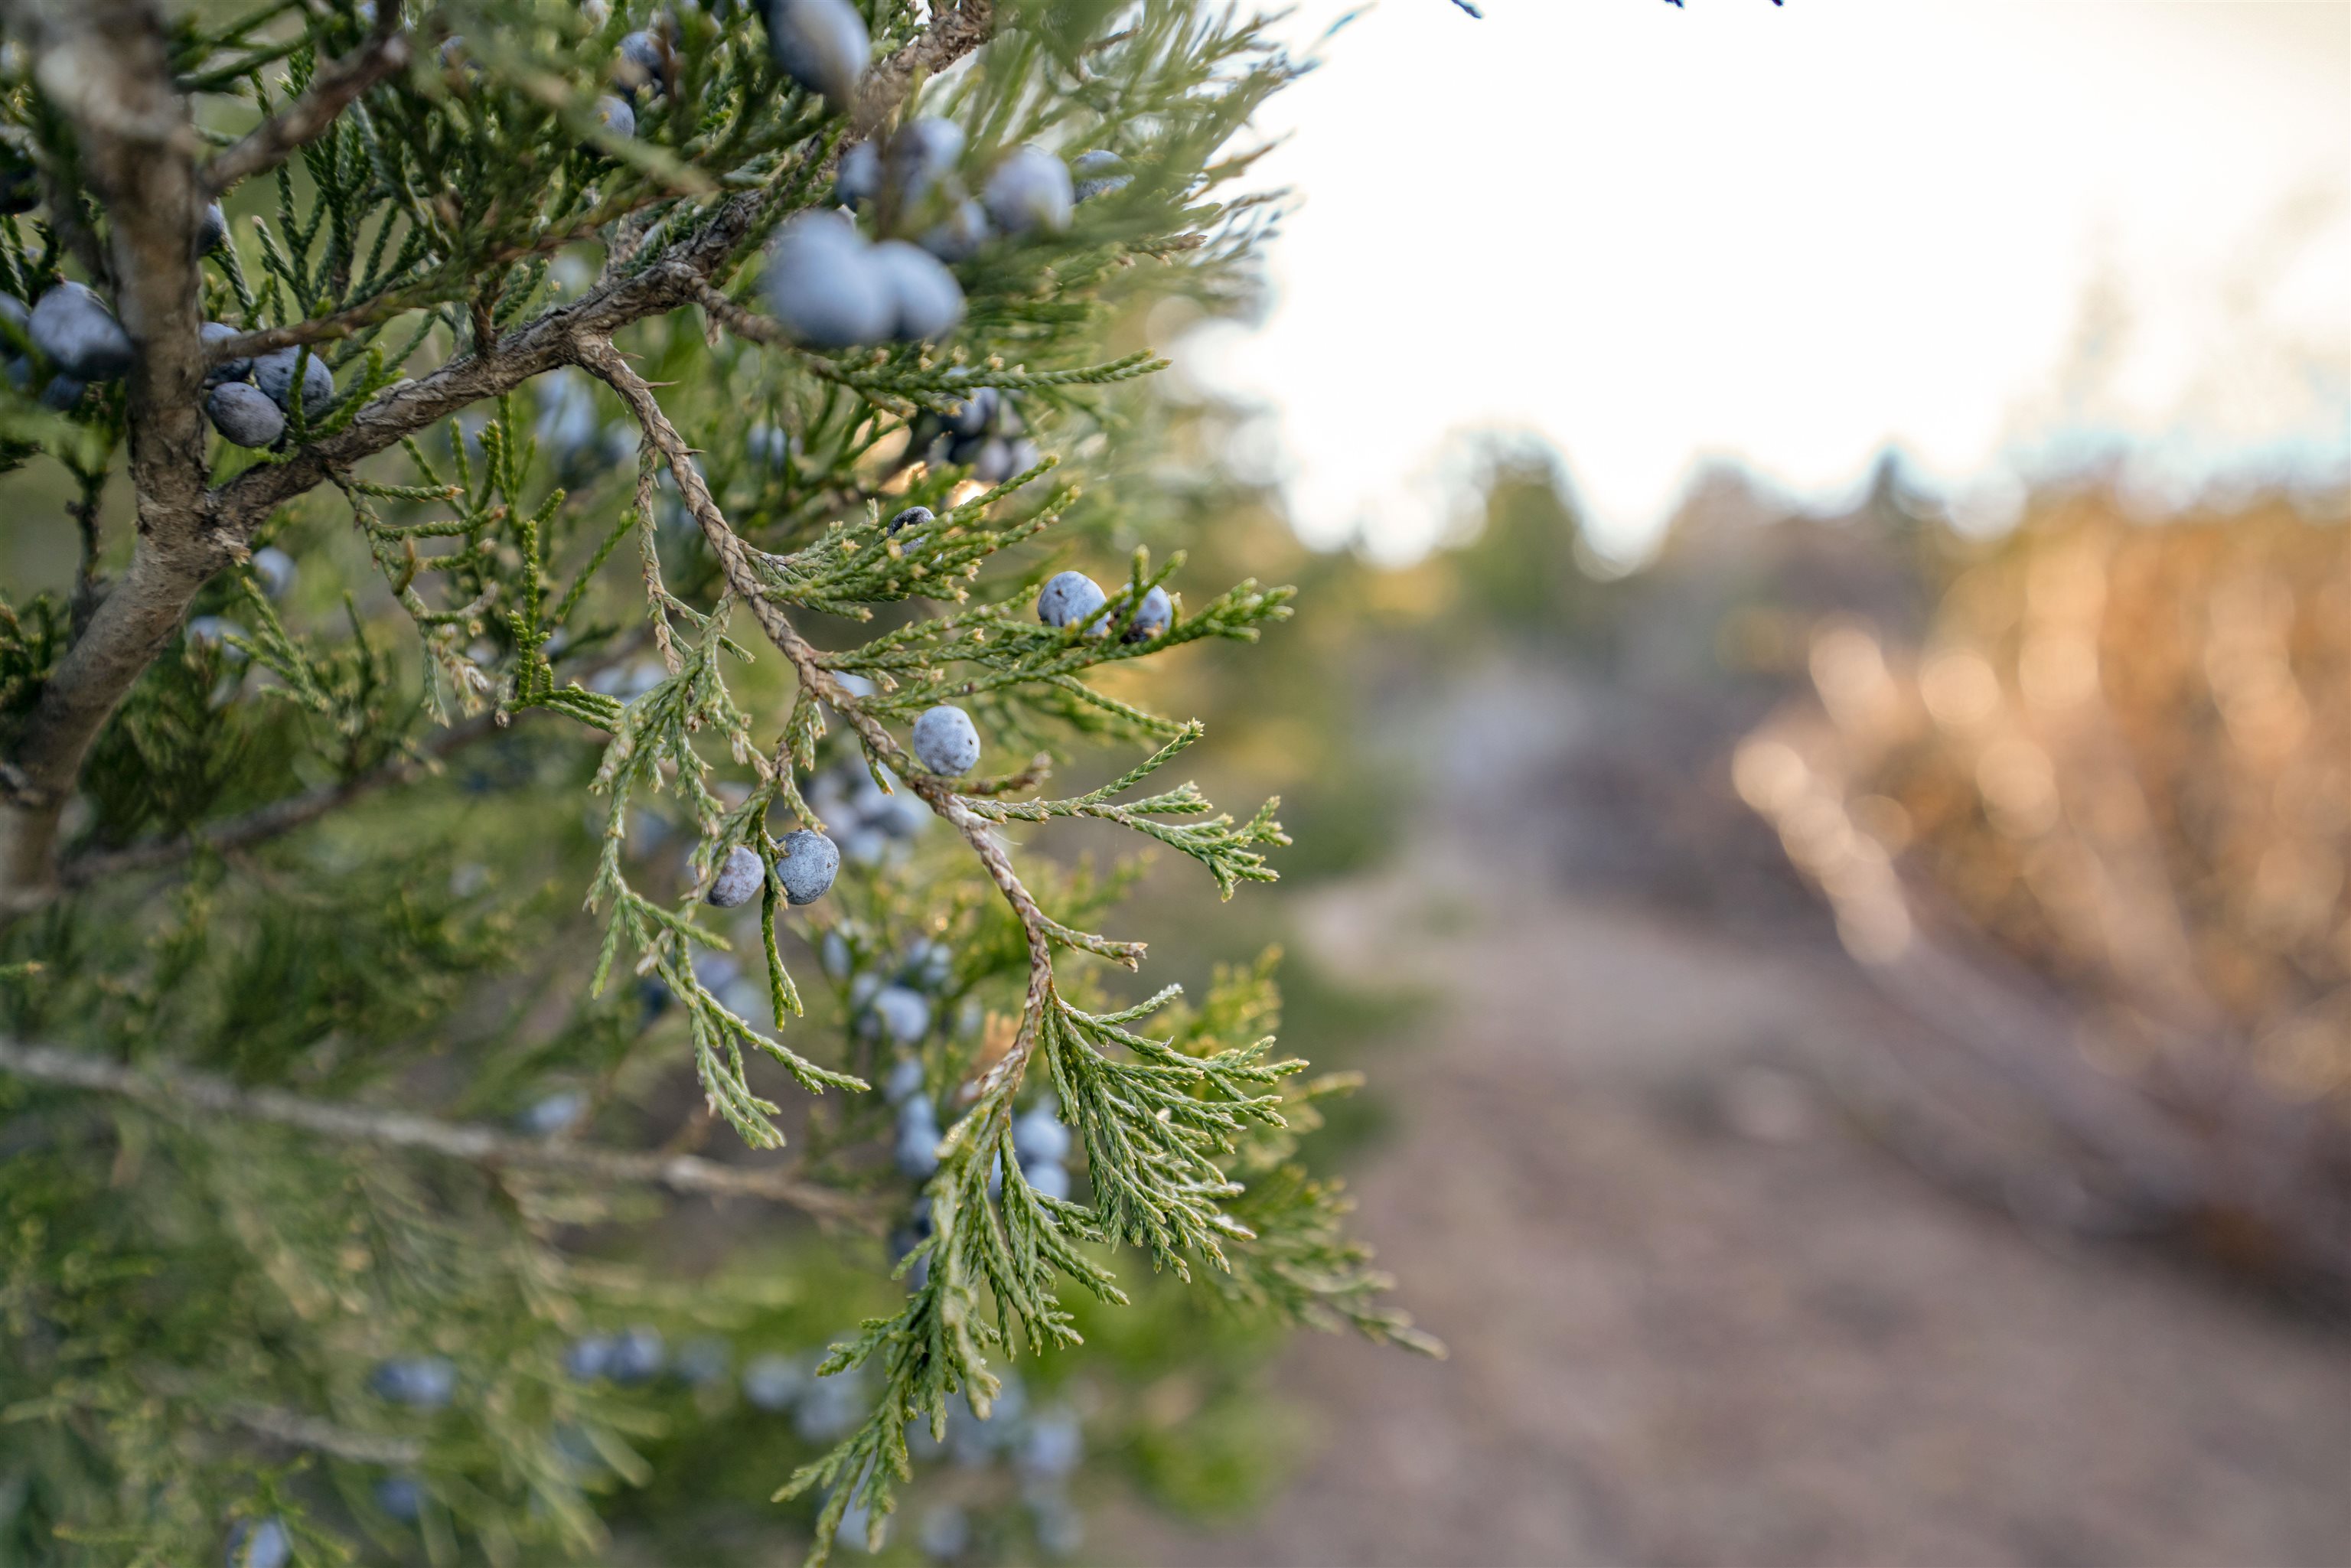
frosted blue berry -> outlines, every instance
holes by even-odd
[[[284,434],[287,418],[277,404],[257,388],[242,382],[230,381],[214,387],[207,396],[204,409],[213,425],[224,438],[239,446],[257,449],[274,445]]]
[[[957,706],[941,705],[927,710],[915,720],[912,732],[912,749],[916,759],[930,772],[951,777],[967,773],[977,764],[981,751],[980,738],[968,714]]]
[[[745,437],[745,448],[747,455],[768,468],[782,469],[789,464],[795,444],[789,434],[778,426],[763,423],[753,426]]]
[[[880,782],[861,769],[850,804],[862,828],[872,830],[886,839],[905,839],[917,835],[933,819],[927,806],[909,789],[904,787],[886,765],[879,768]]]
[[[634,138],[637,127],[634,110],[624,99],[612,95],[602,95],[597,100],[596,110],[600,122],[616,135],[626,138]]]
[[[227,232],[227,221],[221,204],[214,201],[205,207],[200,217],[197,237],[197,251],[199,255],[207,254],[218,246],[225,239]]]
[[[246,636],[246,630],[238,623],[221,616],[201,616],[191,619],[185,628],[185,640],[192,646],[220,649],[226,658],[241,661],[245,656],[243,650],[229,642],[230,638]]]
[[[1123,189],[1131,183],[1131,176],[1123,172],[1124,162],[1117,154],[1104,150],[1083,152],[1071,162],[1074,182],[1073,193],[1075,201],[1081,203]]]
[[[1007,235],[1022,235],[1039,228],[1057,232],[1070,226],[1074,195],[1070,169],[1050,153],[1031,144],[1016,149],[998,165],[987,183],[982,196],[988,216]]]
[[[1163,587],[1154,585],[1144,597],[1124,636],[1124,642],[1134,643],[1147,641],[1166,630],[1172,619],[1172,601]]]
[[[884,1083],[884,1099],[894,1105],[904,1103],[922,1092],[925,1082],[924,1067],[919,1058],[910,1056],[900,1059],[893,1068]]]
[[[907,1101],[901,1108],[894,1160],[902,1173],[916,1180],[926,1178],[938,1167],[937,1147],[942,1135],[927,1098],[917,1097]]]
[[[1071,1147],[1071,1135],[1067,1126],[1061,1121],[1050,1099],[1036,1105],[1015,1120],[1011,1130],[1015,1152],[1023,1164],[1061,1162],[1066,1158]]]
[[[378,1509],[393,1521],[407,1523],[414,1522],[421,1518],[425,1493],[421,1481],[412,1475],[392,1475],[379,1479],[373,1490],[373,1499]]]
[[[666,984],[655,977],[646,976],[638,980],[635,993],[639,1002],[641,1026],[651,1024],[665,1013],[671,1002],[671,993]]]
[[[209,386],[233,381],[245,381],[252,375],[253,359],[246,357],[228,360],[212,367],[206,373],[205,384]],[[200,328],[200,340],[207,348],[241,335],[239,329],[225,323],[206,320]]]
[[[901,510],[890,519],[886,528],[887,535],[895,536],[904,528],[922,529],[935,521],[935,516],[929,507],[916,506]]]
[[[925,803],[909,790],[902,789],[885,797],[871,813],[868,820],[876,830],[892,839],[904,840],[914,837],[929,825],[934,817]]]
[[[931,1007],[928,999],[920,993],[904,986],[890,985],[883,988],[873,998],[872,1009],[885,1033],[893,1040],[902,1044],[916,1044],[928,1031],[931,1020]]]
[[[729,852],[706,895],[706,902],[716,908],[735,908],[745,904],[757,895],[764,881],[765,866],[758,854],[746,846],[737,845]]]
[[[614,72],[614,83],[632,95],[642,90],[656,97],[665,92],[670,54],[665,43],[650,32],[639,29],[624,36],[619,45],[620,62]]]
[[[665,1363],[665,1346],[662,1334],[653,1327],[640,1325],[629,1329],[614,1339],[605,1375],[615,1384],[632,1385],[650,1381],[660,1374]]]
[[[564,1370],[573,1379],[583,1382],[592,1381],[605,1375],[611,1364],[616,1343],[609,1335],[588,1335],[573,1341],[566,1349],[563,1358]]]
[[[1100,195],[1111,195],[1135,183],[1133,176],[1126,174],[1126,160],[1106,151],[1081,152],[1070,162],[1070,174],[1077,183],[1071,193],[1084,204]]]
[[[228,1568],[286,1568],[291,1558],[291,1540],[282,1520],[272,1515],[256,1525],[247,1521],[237,1521],[229,1532],[225,1559]]]
[[[708,1387],[726,1381],[732,1369],[732,1348],[726,1340],[704,1334],[691,1339],[681,1346],[673,1364],[673,1369],[681,1381],[693,1387]]]
[[[794,336],[814,347],[839,348],[880,342],[891,338],[897,320],[897,305],[885,277],[870,264],[870,247],[847,219],[834,211],[801,213],[782,226],[770,250],[764,279],[771,310]]]
[[[984,207],[975,200],[965,198],[956,202],[943,217],[922,234],[918,241],[922,248],[943,262],[952,263],[966,260],[978,252],[993,235]]]
[[[963,290],[952,273],[933,255],[904,240],[887,240],[871,248],[870,264],[888,291],[893,311],[893,336],[902,340],[923,341],[945,336],[963,321],[966,305]]]
[[[574,1089],[561,1091],[544,1096],[528,1106],[517,1116],[517,1125],[522,1132],[538,1136],[551,1136],[569,1130],[578,1124],[590,1109],[590,1099],[585,1092]]]
[[[267,596],[273,600],[281,599],[291,590],[298,574],[298,569],[293,558],[277,546],[267,546],[253,552],[249,564]]]
[[[863,1552],[877,1550],[877,1544],[872,1537],[870,1510],[870,1493],[862,1492],[843,1511],[839,1523],[837,1540],[841,1543]],[[885,1516],[881,1532],[883,1542],[886,1542],[890,1520]]]
[[[1074,1412],[1058,1406],[1039,1411],[1029,1418],[1019,1447],[1019,1466],[1025,1474],[1038,1478],[1064,1478],[1076,1471],[1083,1457],[1083,1430]]]
[[[117,380],[130,371],[137,356],[131,340],[99,297],[81,283],[65,282],[45,292],[29,313],[27,331],[33,346],[68,377],[84,382]]]
[[[72,409],[81,401],[88,389],[87,382],[61,374],[52,378],[45,386],[38,400],[44,407],[58,413]]]
[[[1065,628],[1094,620],[1097,625],[1088,627],[1091,634],[1100,626],[1097,615],[1108,600],[1102,588],[1083,573],[1067,570],[1050,580],[1040,591],[1036,608],[1040,621],[1050,627]]]
[[[833,196],[837,204],[853,207],[879,198],[883,187],[883,168],[880,150],[871,141],[860,141],[843,150],[837,170]]]
[[[852,108],[862,76],[871,61],[872,45],[866,24],[847,0],[766,0],[763,16],[768,28],[771,52],[778,66],[803,89],[822,93],[836,112]]]
[[[909,984],[921,988],[936,989],[944,987],[953,975],[954,953],[945,943],[926,938],[918,940],[908,949],[904,965],[904,972]]]
[[[969,460],[971,466],[971,478],[977,483],[991,486],[1001,484],[1019,471],[1014,462],[1011,444],[1001,439],[991,437],[980,443]]]
[[[539,378],[534,383],[539,408],[534,429],[541,443],[565,459],[586,452],[597,443],[603,427],[589,381],[575,372],[565,371]]]
[[[798,1399],[808,1381],[805,1372],[792,1357],[770,1352],[752,1358],[745,1367],[741,1384],[746,1400],[756,1408],[778,1413],[789,1408]]]
[[[853,967],[854,958],[850,943],[840,929],[836,928],[825,933],[820,950],[820,963],[825,973],[836,980],[846,977]]]
[[[316,418],[334,399],[335,384],[332,371],[314,350],[307,355],[301,346],[293,346],[255,358],[254,372],[257,387],[290,416],[297,359],[302,359],[302,404],[307,417]]]
[[[944,118],[926,116],[906,121],[890,141],[890,159],[906,200],[919,199],[923,187],[912,182],[937,179],[951,172],[962,154],[967,138],[961,127]]]
[[[421,1409],[437,1409],[446,1406],[454,1396],[456,1380],[455,1368],[447,1359],[436,1356],[392,1358],[379,1364],[371,1375],[369,1388],[381,1398]]]
[[[788,833],[782,841],[777,868],[789,904],[804,905],[822,897],[832,885],[841,860],[839,847],[823,833],[805,829]]]
[[[558,1426],[552,1433],[553,1446],[563,1468],[578,1484],[586,1482],[604,1473],[607,1467],[596,1446],[584,1428],[576,1423],[567,1422]]]
[[[986,434],[998,414],[1000,402],[999,391],[992,387],[980,387],[970,393],[945,421],[946,428],[955,435],[962,437],[978,437]]]
[[[932,1507],[925,1512],[919,1532],[919,1544],[925,1554],[935,1562],[946,1563],[960,1557],[969,1546],[971,1531],[968,1517],[961,1507],[953,1503],[941,1503]]]
[[[724,953],[704,950],[695,953],[692,966],[695,977],[704,989],[715,994],[725,990],[734,984],[740,975],[740,967],[733,958]]]
[[[1074,1556],[1083,1545],[1084,1527],[1082,1515],[1064,1498],[1050,1492],[1041,1492],[1028,1500],[1033,1526],[1040,1547],[1050,1558],[1065,1559]]]
[[[962,128],[944,119],[925,117],[908,121],[889,140],[884,154],[887,182],[896,212],[903,214],[917,210],[940,181],[950,178],[966,143]]]
[[[1023,1176],[1031,1189],[1040,1196],[1067,1201],[1072,1189],[1067,1168],[1059,1163],[1040,1162],[1023,1167]]]
[[[862,1381],[848,1373],[813,1378],[802,1388],[792,1422],[797,1434],[810,1443],[831,1443],[855,1428],[868,1415],[867,1395]]]

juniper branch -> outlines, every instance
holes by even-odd
[[[762,630],[792,665],[800,685],[842,715],[873,759],[891,766],[925,802],[964,837],[1020,922],[1029,951],[1029,976],[1020,1030],[1012,1050],[990,1071],[983,1088],[1018,1082],[1039,1036],[1052,983],[1051,945],[1059,926],[1046,916],[1016,873],[1001,843],[955,792],[952,782],[921,771],[861,699],[842,686],[821,653],[801,636],[780,608],[765,592],[749,548],[728,524],[692,459],[693,454],[663,411],[651,388],[607,340],[583,334],[572,345],[576,362],[613,387],[671,471],[690,512],[719,561],[730,591],[748,604]],[[1139,945],[1127,960],[1131,967],[1140,955]]]
[[[67,889],[91,885],[119,875],[172,865],[198,852],[225,853],[251,847],[300,828],[381,789],[413,782],[434,770],[440,761],[500,732],[505,726],[497,716],[486,714],[438,731],[413,754],[360,775],[278,800],[190,834],[77,855],[62,863],[57,880]]]
[[[39,706],[0,764],[0,921],[38,906],[55,895],[57,818],[98,730],[168,642],[203,583],[242,554],[253,532],[275,508],[438,420],[568,361],[578,334],[605,334],[684,304],[757,233],[771,193],[765,189],[731,195],[652,263],[549,311],[421,379],[390,386],[284,460],[256,465],[208,492],[199,392],[207,356],[201,344],[193,240],[201,193],[187,102],[172,79],[162,16],[149,0],[7,0],[0,16],[33,46],[36,76],[77,123],[94,183],[114,223],[110,270],[124,282],[118,301],[123,323],[141,350],[131,378],[131,470],[138,492],[139,534],[130,569],[100,603],[46,685]],[[991,0],[964,0],[871,71],[865,108],[884,115],[918,77],[937,72],[984,43],[993,24]],[[248,334],[215,352],[243,355],[310,340],[298,327]]]
[[[52,879],[58,815],[95,736],[130,685],[167,642],[198,585],[229,557],[209,522],[204,480],[204,437],[196,396],[202,381],[193,238],[200,204],[193,170],[195,138],[186,102],[172,81],[165,20],[149,0],[9,0],[4,13],[10,31],[29,44],[36,79],[74,127],[81,166],[110,214],[107,259],[121,324],[140,350],[129,380],[130,465],[137,494],[137,536],[130,569],[103,599],[46,685],[38,708],[16,740],[0,789],[0,916],[42,900]]]
[[[608,1184],[654,1185],[684,1196],[741,1197],[784,1204],[829,1221],[854,1220],[861,1212],[854,1200],[830,1188],[803,1181],[787,1170],[745,1168],[698,1158],[600,1147],[567,1140],[534,1140],[513,1136],[490,1127],[307,1097],[275,1089],[241,1087],[225,1079],[176,1066],[125,1067],[83,1052],[0,1039],[0,1071],[31,1081],[119,1095],[168,1113],[202,1112],[288,1126],[329,1138],[425,1151],[488,1166],[536,1171]]]
[[[200,173],[207,193],[216,197],[242,181],[277,166],[297,151],[325,134],[346,109],[371,87],[403,69],[413,54],[411,40],[402,27],[402,0],[380,0],[374,26],[366,43],[319,69],[301,96],[204,165]]]

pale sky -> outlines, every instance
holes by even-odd
[[[1385,556],[1425,549],[1453,502],[1444,481],[1476,431],[1533,433],[1557,445],[1605,548],[1630,556],[1655,536],[1696,463],[1733,456],[1799,496],[1845,492],[1889,444],[1945,486],[1983,486],[2036,453],[2115,434],[2187,479],[2280,453],[2306,466],[2351,464],[2351,3],[2144,4],[2139,0],[1486,0],[1482,23],[1441,0],[1384,0],[1328,45],[1326,67],[1276,100],[1262,129],[1290,138],[1262,167],[1302,199],[1269,256],[1273,305],[1262,328],[1195,332],[1176,351],[1183,374],[1272,409],[1272,421],[1234,455],[1281,473],[1300,530],[1317,543],[1361,534]],[[1344,6],[1311,0],[1290,27],[1308,40]]]

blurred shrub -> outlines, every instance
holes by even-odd
[[[1808,665],[1816,699],[1775,717],[1738,751],[1739,792],[1776,825],[1791,859],[1827,894],[1846,945],[1898,994],[2001,1064],[2143,1209],[2193,1223],[2244,1257],[2351,1283],[2351,533],[2278,494],[2154,522],[2134,521],[2107,489],[2085,487],[2043,496],[2014,531],[1988,546],[1947,544],[1951,570],[1919,647],[1887,644],[1867,622],[1832,616],[1814,625]]]

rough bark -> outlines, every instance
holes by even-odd
[[[48,683],[0,777],[0,910],[38,901],[52,884],[57,818],[94,737],[131,685],[167,642],[202,583],[234,554],[235,543],[211,524],[199,394],[202,382],[195,237],[203,202],[194,172],[197,141],[185,99],[172,88],[162,15],[145,0],[13,0],[5,13],[12,33],[31,44],[40,89],[75,125],[82,171],[109,214],[107,254],[118,316],[140,352],[129,379],[130,472],[137,493],[137,532],[131,568],[102,599]]]

